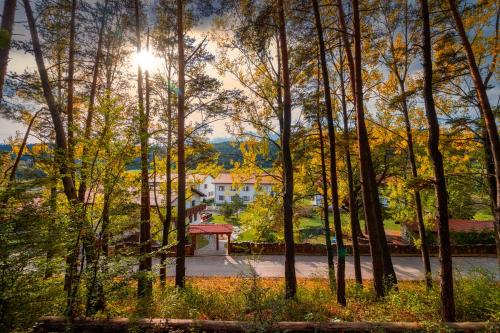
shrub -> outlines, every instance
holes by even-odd
[[[493,273],[482,270],[476,269],[466,277],[458,276],[455,281],[455,296],[457,320],[462,321],[472,321],[485,320],[500,321],[500,287]]]
[[[495,244],[495,239],[493,231],[490,232],[485,231],[481,232],[466,232],[468,233],[460,232],[451,232],[450,236],[452,244],[459,245],[464,245],[487,244]]]

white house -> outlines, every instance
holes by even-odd
[[[193,187],[187,189],[186,194],[186,200],[187,218],[189,218],[191,223],[198,223],[202,221],[198,213],[205,209],[204,200],[205,202],[205,194]],[[151,207],[156,207],[157,204],[160,207],[166,207],[166,195],[156,186],[156,195],[153,186],[150,190],[150,203]],[[177,193],[173,190],[171,198],[172,207],[177,207],[178,203],[178,197]],[[139,204],[140,202],[140,194],[139,196]]]
[[[234,196],[237,195],[242,199],[245,204],[252,202],[255,198],[256,194],[263,191],[272,194],[273,192],[273,187],[276,183],[276,180],[270,176],[266,175],[248,176],[233,175],[229,173],[222,173],[213,180],[214,190],[215,204],[220,204],[232,202]]]
[[[204,194],[203,200],[213,199],[215,195],[214,179],[211,175],[199,174],[186,174],[186,184],[188,188],[196,189],[198,191]],[[157,191],[165,191],[166,175],[157,175],[156,179],[156,183]],[[149,184],[151,191],[155,185],[154,178],[150,176]],[[172,182],[177,182],[177,174],[172,174]]]
[[[189,174],[187,180],[187,181],[192,187],[201,192],[205,195],[205,200],[215,199],[215,192],[214,179],[211,175],[195,174]]]
[[[319,194],[315,194],[312,198],[311,200],[311,204],[314,206],[321,206],[323,203],[323,195]]]

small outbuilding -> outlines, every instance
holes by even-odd
[[[216,235],[216,250],[219,251],[219,236],[227,236],[227,240],[228,244],[227,243],[228,255],[230,250],[230,243],[231,235],[233,232],[233,226],[230,224],[191,224],[188,228],[188,233],[192,240],[192,245],[193,251],[196,247],[196,235]]]

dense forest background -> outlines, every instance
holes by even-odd
[[[219,140],[216,142],[212,143],[212,147],[208,148],[215,152],[217,157],[216,165],[223,167],[226,170],[230,170],[234,165],[236,163],[243,163],[243,155],[239,147],[239,143],[235,141],[225,141]],[[268,155],[264,156],[259,156],[259,160],[258,165],[263,168],[271,168],[277,157],[277,148],[271,148]],[[21,161],[26,162],[26,167],[32,169],[33,165],[32,164],[33,159],[28,153],[21,156]],[[11,145],[5,144],[0,144],[0,153],[8,153],[14,156],[14,153]],[[140,166],[140,159],[138,158],[126,165],[128,170],[138,170]],[[164,147],[160,146],[152,147],[152,151],[157,151],[159,156],[163,156]],[[27,170],[21,170],[22,166],[17,175],[22,178],[26,176],[22,176],[22,172],[27,172]],[[37,144],[28,144],[27,147],[28,151],[32,149]],[[149,161],[152,161],[152,152],[149,156]],[[196,169],[196,165],[193,165],[194,169]]]

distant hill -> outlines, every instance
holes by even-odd
[[[219,142],[213,143],[215,149],[219,154],[218,165],[222,166],[226,169],[231,169],[234,162],[243,162],[243,156],[237,143],[233,141],[225,141],[223,142]],[[268,156],[258,156],[258,163],[260,167],[266,168],[270,168],[278,156],[278,151],[275,146],[271,146],[270,151]]]
[[[233,141],[229,138],[227,137],[217,137],[210,139],[210,143],[217,143],[226,142]]]
[[[226,139],[228,141],[212,142],[214,149],[219,155],[217,164],[227,169],[232,169],[233,163],[237,162],[241,163],[244,159],[239,147],[239,144],[234,141],[230,141]],[[265,168],[270,168],[278,156],[278,151],[275,146],[271,146],[269,156],[258,156],[259,162],[259,166]],[[126,167],[127,170],[134,170],[140,168],[140,158],[138,157],[129,162]],[[7,144],[0,144],[0,153],[5,152],[12,152],[11,146]],[[26,151],[21,160],[24,161],[28,161],[33,160]],[[28,144],[28,148],[30,148],[35,144]],[[163,150],[156,146],[160,152]],[[150,159],[152,159],[152,152],[150,155]],[[12,155],[13,159],[15,157],[13,153]]]
[[[214,148],[219,154],[218,160],[217,164],[224,167],[226,169],[232,168],[232,163],[237,162],[242,162],[243,156],[238,146],[235,147],[233,142],[227,141],[222,142],[217,142],[213,143]]]
[[[0,153],[10,153],[12,156],[12,158],[15,158],[15,154],[12,151],[12,146],[7,144],[0,144]],[[21,161],[31,161],[32,159],[33,158],[29,155],[29,151],[27,151],[37,144],[27,144],[27,148],[29,149],[25,149],[24,152],[23,156],[21,157]]]

